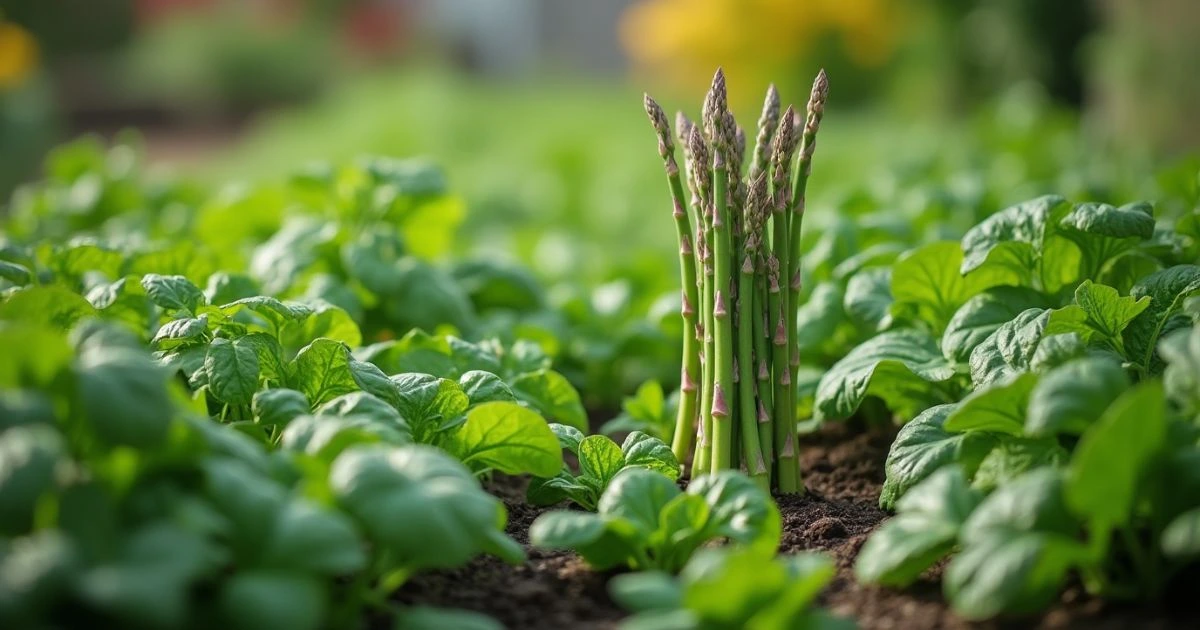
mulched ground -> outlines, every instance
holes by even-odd
[[[822,604],[835,614],[853,618],[864,629],[997,628],[1096,629],[1200,629],[1200,608],[1195,605],[1196,588],[1175,598],[1182,615],[1165,610],[1124,607],[1091,599],[1076,586],[1066,589],[1059,604],[1040,617],[978,624],[968,623],[951,613],[942,597],[936,567],[918,583],[903,591],[859,585],[852,576],[853,561],[867,536],[889,516],[875,505],[884,478],[883,464],[895,430],[864,430],[836,424],[806,438],[803,459],[804,478],[809,491],[804,497],[778,497],[785,524],[780,551],[820,550],[836,558],[838,575],[822,597]],[[396,597],[403,602],[471,609],[491,615],[513,630],[540,629],[598,630],[615,628],[624,614],[607,596],[606,583],[611,574],[593,572],[571,552],[549,552],[528,548],[528,561],[512,567],[490,557],[478,558],[463,568],[422,574],[406,584]],[[544,510],[523,503],[524,480],[500,477],[489,487],[509,508],[508,534],[527,545],[529,524]],[[1199,582],[1187,580],[1192,588]]]

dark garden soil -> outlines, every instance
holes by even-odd
[[[990,628],[1167,629],[1200,629],[1200,609],[1195,600],[1197,580],[1188,580],[1191,592],[1177,595],[1180,604],[1161,609],[1124,607],[1090,598],[1077,587],[1068,588],[1057,605],[1040,617],[972,625],[951,613],[942,597],[936,567],[909,589],[904,591],[859,585],[853,578],[853,561],[865,539],[889,516],[875,505],[884,477],[883,464],[895,431],[881,430],[865,431],[839,424],[807,437],[803,459],[804,478],[809,491],[804,497],[778,497],[784,521],[781,552],[819,550],[836,558],[838,574],[821,600],[832,613],[854,619],[864,629]],[[489,614],[513,630],[536,629],[593,630],[615,628],[624,613],[607,596],[606,583],[611,574],[593,572],[571,552],[549,552],[528,548],[528,561],[513,567],[491,557],[481,557],[462,568],[423,574],[408,582],[397,596],[403,602],[470,609]],[[509,510],[508,534],[527,545],[529,524],[544,510],[523,503],[524,481],[517,478],[499,478],[488,488],[505,502]]]

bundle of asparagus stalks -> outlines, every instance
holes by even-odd
[[[738,466],[765,486],[783,493],[803,493],[797,442],[796,393],[792,375],[800,360],[795,333],[801,283],[799,242],[816,136],[828,93],[828,82],[823,69],[815,80],[803,121],[791,106],[780,114],[780,99],[774,85],[768,89],[748,167],[744,169],[746,137],[728,109],[724,73],[718,70],[703,105],[701,122],[698,126],[681,113],[676,115],[676,130],[687,168],[681,172],[675,157],[676,144],[665,112],[648,94],[644,105],[657,135],[672,198],[679,244],[684,328],[681,395],[672,447],[679,461],[692,460],[691,476]]]

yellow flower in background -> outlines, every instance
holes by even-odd
[[[38,62],[38,47],[35,39],[30,33],[18,25],[11,22],[0,21],[0,89],[7,89],[20,86],[35,69]]]
[[[673,79],[689,90],[707,85],[716,66],[723,66],[730,76],[739,77],[738,84],[758,89],[770,80],[788,76],[806,62],[818,63],[816,46],[840,39],[841,53],[851,64],[866,69],[878,67],[889,59],[899,34],[898,4],[904,0],[646,0],[630,7],[622,18],[621,37],[623,44],[638,68]]]

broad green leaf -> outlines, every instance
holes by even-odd
[[[223,272],[213,273],[208,279],[204,293],[208,304],[227,304],[231,302],[261,294],[261,290],[255,282],[248,275]]]
[[[244,311],[249,311],[262,320],[269,328],[271,332],[278,334],[289,326],[294,326],[302,322],[312,315],[313,311],[312,307],[298,302],[285,302],[269,296],[252,296],[219,306],[219,310],[226,315],[232,316]]]
[[[994,381],[968,395],[949,415],[944,424],[944,429],[951,432],[984,431],[1020,436],[1024,430],[1026,410],[1031,393],[1039,378],[1031,373],[1022,373],[1000,380]]]
[[[260,374],[258,356],[255,348],[239,339],[230,340],[218,337],[210,344],[203,368],[208,374],[209,391],[219,400],[230,405],[247,405],[251,403],[258,388]]]
[[[767,556],[773,556],[779,544],[782,525],[780,513],[769,493],[749,477],[736,471],[725,470],[697,477],[689,483],[686,493],[703,497],[708,504],[711,511],[709,527],[718,534],[763,553]]]
[[[367,558],[353,523],[341,513],[301,499],[295,499],[288,502],[277,516],[259,561],[262,567],[305,573],[315,573],[337,576],[360,570],[366,565]]]
[[[1124,331],[1125,348],[1130,358],[1145,369],[1154,372],[1162,368],[1155,351],[1161,334],[1168,328],[1168,322],[1182,307],[1184,300],[1200,291],[1200,265],[1177,265],[1152,274],[1139,281],[1129,293],[1134,298],[1151,297],[1150,305],[1135,318]]]
[[[311,408],[308,400],[302,392],[284,388],[275,388],[256,392],[252,401],[252,410],[256,420],[260,424],[266,426],[285,426],[295,418],[309,413]]]
[[[480,370],[473,370],[463,374],[459,379],[459,383],[472,406],[488,402],[508,402],[516,399],[512,389],[493,373]]]
[[[529,529],[530,543],[537,547],[549,549],[577,549],[591,545],[602,538],[607,530],[605,521],[593,514],[582,512],[552,511],[539,516]]]
[[[0,277],[16,286],[23,286],[28,284],[32,281],[32,276],[28,268],[20,264],[4,260],[0,260]]]
[[[396,385],[400,403],[398,408],[402,416],[412,428],[416,442],[430,443],[437,432],[450,426],[452,422],[467,410],[470,404],[467,395],[457,382],[424,374],[396,374],[391,377],[391,381]]]
[[[348,366],[351,377],[359,389],[371,394],[393,406],[399,408],[401,403],[398,389],[395,383],[388,378],[378,367],[372,364],[355,360],[352,356],[349,357]]]
[[[995,262],[1002,258],[1012,261],[1019,260],[1023,255],[1028,257],[1028,262],[1022,262],[1011,266],[1016,271],[1032,269],[1034,253],[1042,250],[1047,225],[1053,217],[1064,214],[1068,205],[1065,199],[1056,195],[1046,195],[1005,209],[992,215],[968,231],[961,241],[962,254],[961,273],[967,274],[988,262]]]
[[[815,406],[816,417],[820,419],[844,418],[852,415],[867,395],[875,395],[887,402],[892,410],[904,417],[945,398],[932,384],[948,380],[954,376],[956,370],[942,355],[933,339],[926,333],[915,330],[897,330],[883,333],[856,347],[824,374],[817,387]]]
[[[309,312],[300,320],[284,320],[279,329],[279,337],[281,344],[292,349],[302,347],[318,338],[326,338],[342,342],[351,347],[356,347],[362,344],[362,335],[357,324],[345,310],[323,300],[315,300],[307,305]]]
[[[0,434],[0,534],[11,537],[29,533],[34,522],[35,507],[42,496],[56,488],[57,469],[67,465],[65,445],[57,430],[45,425],[11,427]]]
[[[314,410],[314,415],[344,417],[357,416],[366,417],[390,426],[407,429],[407,424],[395,408],[383,400],[365,391],[360,391],[341,395],[321,405]]]
[[[208,331],[208,321],[207,316],[202,315],[198,318],[186,318],[169,321],[157,330],[151,342],[152,347],[162,350],[166,350],[193,343],[201,343],[207,339]]]
[[[57,273],[73,279],[81,278],[89,272],[97,272],[108,278],[115,278],[118,274],[124,258],[121,252],[94,244],[79,244],[68,246],[57,252],[50,265]]]
[[[569,451],[574,454],[578,455],[581,441],[582,442],[585,437],[584,433],[577,428],[557,423],[550,423],[549,426],[559,442],[561,448]]]
[[[957,405],[948,404],[932,407],[901,428],[890,450],[885,463],[886,479],[880,495],[880,506],[885,509],[893,509],[902,495],[946,464],[957,463],[968,477],[972,476],[985,456],[994,446],[997,440],[995,436],[982,432],[952,433],[944,429],[944,424]]]
[[[1116,361],[1098,357],[1084,357],[1064,364],[1054,368],[1042,376],[1030,394],[1025,424],[1025,432],[1030,435],[1055,435],[1060,433],[1080,435],[1099,418],[1105,409],[1124,391],[1129,387],[1130,382],[1124,371]]]
[[[1021,276],[999,265],[976,269],[964,276],[959,270],[963,260],[963,252],[958,243],[947,241],[939,241],[922,246],[899,260],[892,266],[891,281],[891,292],[894,299],[893,314],[897,313],[896,308],[910,305],[915,308],[918,317],[938,333],[942,332],[957,310],[970,298],[993,286],[1019,283]]]
[[[0,319],[0,345],[4,350],[5,360],[0,361],[0,388],[11,389],[26,387],[48,390],[55,379],[69,367],[72,357],[72,350],[60,332],[48,327],[6,322]]]
[[[1037,611],[1052,601],[1058,594],[1071,568],[1085,558],[1086,551],[1077,540],[1077,526],[1064,505],[1062,476],[1054,469],[1044,468],[1029,473],[1001,487],[978,506],[964,524],[960,536],[963,551],[950,562],[943,577],[943,590],[957,613],[969,619],[985,619],[1001,613],[1019,614]]]
[[[518,562],[525,558],[521,546],[504,534],[506,512],[502,502],[483,491],[467,468],[435,448],[419,445],[410,445],[402,447],[362,446],[347,449],[334,461],[329,480],[331,489],[340,506],[354,517],[371,541],[387,552],[392,568],[409,571],[460,566],[481,552],[492,553],[509,562]]]
[[[554,476],[563,466],[562,452],[557,439],[544,420],[537,414],[515,403],[507,402],[492,402],[479,405],[469,411],[465,423],[451,434],[445,448],[467,465],[478,470],[495,470],[509,474],[531,474],[542,477]],[[587,458],[583,454],[581,464]]]
[[[1163,553],[1168,557],[1177,560],[1191,560],[1200,555],[1200,508],[1195,508],[1180,515],[1171,521],[1164,530],[1160,539]]]
[[[115,446],[129,446],[140,449],[152,449],[160,447],[167,438],[174,409],[167,386],[171,374],[147,357],[133,350],[86,342],[77,361],[78,391],[83,411],[91,430],[105,443]]]
[[[1161,382],[1147,381],[1124,393],[1109,406],[1099,420],[1084,433],[1073,455],[1067,477],[1066,498],[1072,510],[1081,517],[1090,520],[1095,535],[1128,524],[1138,493],[1139,484],[1145,473],[1145,469],[1165,444],[1167,425],[1165,402]]]
[[[483,614],[467,610],[440,608],[424,606],[406,606],[394,613],[394,620],[390,630],[430,630],[442,628],[460,630],[504,630],[504,625]]]
[[[287,426],[280,437],[280,448],[286,451],[306,454],[327,463],[331,462],[347,449],[356,445],[367,445],[379,443],[396,446],[410,444],[413,440],[408,426],[361,414],[345,416],[329,415],[311,416],[305,415],[296,417]]]
[[[682,605],[683,588],[670,574],[660,571],[643,571],[635,573],[624,573],[613,577],[609,583],[609,591],[614,600],[623,608],[634,612],[651,611],[666,611],[675,609]]]
[[[625,458],[621,448],[617,444],[607,437],[602,435],[592,435],[584,438],[579,444],[578,456],[581,476],[593,478],[597,483],[599,488],[603,489],[608,483],[625,466]]]
[[[98,310],[101,317],[107,320],[119,321],[142,338],[152,332],[157,320],[156,308],[147,295],[136,276],[126,276],[109,283],[95,286],[86,293],[86,299]]]
[[[1029,368],[1033,371],[1038,373],[1045,372],[1076,359],[1084,356],[1088,350],[1086,345],[1077,333],[1067,333],[1055,335],[1043,336],[1029,362]]]
[[[621,447],[625,467],[640,467],[650,469],[665,475],[672,479],[677,479],[681,471],[681,467],[669,445],[657,438],[639,431],[634,431],[627,436]]]
[[[328,591],[322,581],[310,575],[285,571],[256,570],[237,573],[222,583],[217,603],[223,622],[222,626],[238,630],[256,630],[264,628],[287,628],[291,630],[319,630],[327,608]]]
[[[240,343],[253,349],[258,359],[260,382],[266,387],[281,385],[287,381],[288,376],[287,363],[284,359],[283,349],[271,334],[259,332],[252,332],[237,338]]]
[[[972,380],[977,388],[1027,370],[1043,336],[1043,331],[1049,318],[1049,312],[1039,308],[1032,308],[1021,312],[1012,320],[1000,326],[979,344],[972,352],[970,358],[970,369]]]
[[[578,393],[565,377],[553,370],[544,369],[521,375],[509,382],[513,391],[519,399],[527,403],[552,421],[571,426],[583,431],[588,429],[587,415]]]
[[[57,285],[27,287],[16,291],[0,299],[0,320],[5,320],[53,327],[63,331],[68,330],[81,320],[96,315],[96,309],[79,294]]]
[[[825,282],[814,287],[808,298],[797,308],[797,326],[794,332],[798,346],[802,352],[821,346],[832,337],[837,327],[846,317],[842,307],[843,295],[838,283]]]
[[[579,483],[569,469],[564,467],[559,473],[552,477],[545,478],[537,477],[531,479],[526,491],[526,499],[531,505],[542,506],[553,505],[569,498],[585,509],[591,511],[595,510],[595,503],[598,497],[594,488],[583,485]]]
[[[941,340],[941,347],[945,356],[953,362],[967,362],[972,351],[999,327],[1008,322],[1027,309],[1049,306],[1048,301],[1044,295],[1037,291],[1023,287],[997,286],[971,298],[954,314],[947,326]]]
[[[893,299],[891,291],[891,267],[870,267],[856,273],[848,280],[843,298],[843,309],[846,314],[855,324],[868,330],[881,330],[887,328],[891,322],[889,312]]]
[[[384,314],[401,329],[412,328],[434,329],[440,325],[449,324],[468,334],[477,326],[477,317],[468,297],[448,273],[412,256],[405,256],[394,264],[396,288],[382,302]]]
[[[27,536],[18,537],[0,546],[0,579],[4,585],[6,598],[4,612],[18,616],[24,613],[38,613],[49,614],[48,605],[69,596],[77,587],[79,574],[86,566],[74,541],[58,529],[45,529]],[[33,610],[13,610],[14,606],[8,601],[14,601],[29,605]]]
[[[896,504],[898,515],[884,523],[864,544],[856,560],[855,573],[859,581],[903,588],[912,583],[927,569],[951,551],[957,543],[959,531],[971,513],[982,499],[982,494],[970,488],[960,468],[954,464],[943,467],[909,490]]]
[[[1067,451],[1054,438],[1033,438],[1009,437],[998,440],[997,444],[984,458],[975,472],[972,482],[972,487],[985,492],[989,492],[1033,469],[1049,466],[1059,468],[1069,457]]]
[[[1059,233],[1076,244],[1082,255],[1082,267],[1083,277],[1094,277],[1100,273],[1106,262],[1137,245],[1139,241],[1149,239],[1154,235],[1155,221],[1149,204],[1138,202],[1119,207],[1101,203],[1086,203],[1078,204],[1058,222]]]
[[[317,339],[300,351],[288,366],[289,384],[303,392],[313,405],[318,406],[340,395],[359,390],[359,386],[350,370],[350,351],[343,343],[326,339]]]
[[[1172,333],[1159,342],[1158,351],[1168,364],[1163,375],[1164,386],[1168,397],[1176,403],[1184,414],[1194,420],[1200,419],[1200,328],[1193,328],[1189,330],[1181,330]]]
[[[521,312],[533,312],[545,306],[545,299],[542,286],[530,271],[524,267],[514,264],[490,259],[464,261],[456,264],[453,270],[453,276],[470,298],[476,309],[482,312],[494,309],[505,309]]]
[[[1130,322],[1149,306],[1150,299],[1146,296],[1136,300],[1131,296],[1121,297],[1114,288],[1092,283],[1089,279],[1077,286],[1075,294],[1075,303],[1052,311],[1043,334],[1047,336],[1066,333],[1076,333],[1086,342],[1096,338],[1111,345],[1120,353],[1124,350],[1122,334]]]
[[[198,307],[205,304],[205,297],[202,291],[183,276],[177,275],[166,276],[150,272],[142,277],[141,284],[151,301],[160,307],[168,311],[181,311],[189,313],[195,313]]]
[[[682,493],[672,480],[661,474],[641,468],[631,468],[622,471],[612,479],[597,505],[598,513],[605,517],[616,517],[626,520],[645,536],[649,536],[658,528],[660,512],[670,500]]]

